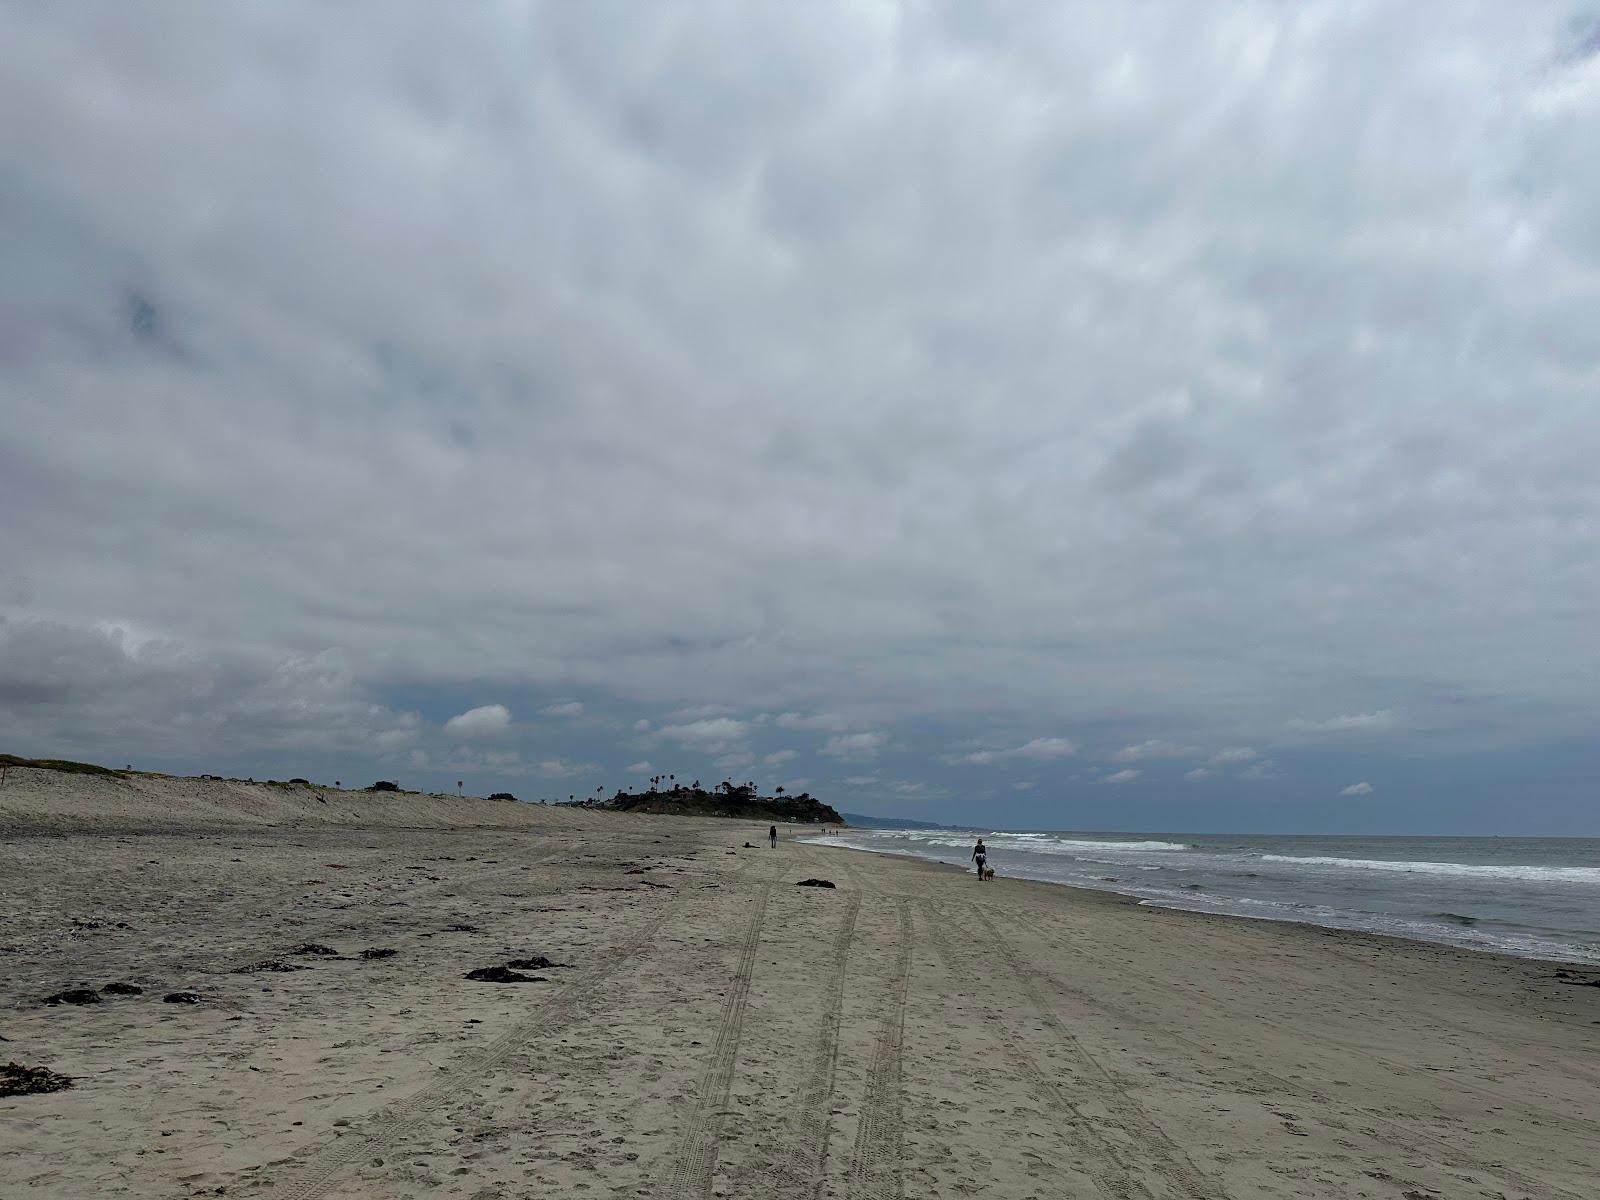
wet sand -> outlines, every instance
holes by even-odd
[[[0,798],[0,1058],[73,1076],[71,1090],[0,1099],[0,1194],[47,1197],[758,1197],[1593,1197],[1600,1167],[1600,989],[1562,981],[1555,966],[1356,935],[1143,908],[1110,896],[1002,879],[988,886],[952,869],[788,840],[768,851],[763,827],[436,799],[323,792],[321,800],[192,781],[13,780]],[[471,982],[466,972],[538,956],[564,965],[517,969],[529,983]],[[99,1004],[42,1004],[74,987],[97,990]],[[835,881],[835,890],[794,886],[809,876]]]

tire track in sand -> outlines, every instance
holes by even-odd
[[[1034,914],[1019,914],[1014,918],[1007,912],[1006,917],[1014,927],[1026,928],[1045,941],[1055,938],[1070,942],[1075,954],[1114,971],[1129,979],[1136,979],[1166,994],[1190,996],[1198,1006],[1211,1006],[1216,1000],[1204,987],[1185,980],[1159,979],[1121,963],[1112,963],[1080,932],[1060,926],[1052,930]],[[1449,1081],[1454,1090],[1480,1095],[1491,1105],[1516,1106],[1522,1098],[1456,1076]],[[1414,1066],[1363,1048],[1359,1052],[1363,1058],[1402,1078],[1438,1082]],[[1564,1124],[1574,1136],[1588,1136],[1595,1130],[1592,1122],[1564,1118],[1548,1111],[1542,1119],[1548,1124]],[[1299,1032],[1292,1023],[1264,1016],[1252,1016],[1252,1023],[1280,1032],[1293,1039]],[[1323,945],[1324,952],[1360,966],[1363,960],[1344,953],[1335,945]],[[1471,1027],[1450,1021],[1447,1026],[1455,1035],[1470,1038],[1478,1035]],[[1567,1073],[1567,1077],[1589,1086],[1595,1085],[1600,1079],[1590,1074]],[[1559,1070],[1559,1064],[1542,1064],[1540,1069],[1547,1072]],[[1325,986],[1319,997],[1326,999],[1330,995]],[[1429,1020],[1439,1020],[1436,1014],[1430,1013]],[[1051,975],[1047,980],[1054,984],[1056,980]]]
[[[823,1184],[823,1173],[831,1129],[829,1113],[838,1054],[838,1042],[849,951],[859,913],[860,893],[851,896],[832,945],[833,969],[827,985],[823,1011],[817,1029],[810,1070],[799,1097],[794,1121],[784,1134],[788,1146],[782,1158],[773,1194],[777,1197],[818,1197]]]
[[[1038,987],[1038,973],[1022,961],[1007,938],[998,930],[985,906],[973,905],[972,912],[988,933],[987,946],[1009,967],[1040,1020],[1077,1062],[1085,1075],[1097,1078],[1101,1085],[1092,1095],[1130,1135],[1138,1149],[1141,1163],[1181,1195],[1199,1200],[1229,1200],[1222,1186],[1198,1167],[1127,1092],[1122,1082],[1082,1045],[1049,1007]],[[1083,1115],[1069,1097],[1024,1054],[1031,1072],[1072,1115],[1083,1119]],[[1114,1145],[1101,1139],[1111,1157],[1122,1162]],[[1084,1119],[1083,1128],[1094,1128]]]
[[[619,945],[550,996],[546,1003],[477,1050],[468,1052],[421,1089],[376,1111],[361,1125],[303,1158],[292,1180],[278,1191],[281,1200],[316,1200],[331,1191],[346,1167],[399,1141],[451,1097],[475,1085],[481,1076],[534,1036],[552,1032],[590,1011],[591,1003],[611,976],[655,941],[663,924],[680,909],[671,901],[665,909],[644,922]]]
[[[902,899],[897,903],[900,929],[899,948],[867,1071],[866,1088],[849,1169],[848,1194],[853,1200],[903,1200],[904,1190],[901,1166],[903,1141],[902,1050],[912,942],[912,922],[908,903]]]
[[[1576,1192],[1533,1177],[1502,1162],[1491,1162],[1463,1153],[1453,1142],[1422,1128],[1403,1125],[1374,1109],[1333,1096],[1304,1082],[1289,1079],[1257,1065],[1239,1066],[1229,1063],[1226,1069],[1272,1091],[1323,1107],[1315,1121],[1345,1135],[1356,1133],[1388,1146],[1402,1156],[1415,1153],[1420,1145],[1427,1145],[1438,1164],[1460,1172],[1500,1179],[1529,1195],[1572,1200],[1586,1200]],[[1187,1049],[1195,1060],[1202,1063],[1215,1057],[1215,1048],[1185,1036],[1167,1024],[1083,989],[1055,975],[1042,975],[1052,986],[1154,1037]],[[1165,982],[1144,974],[1131,972],[1122,964],[1111,965],[1075,941],[1073,951],[1155,988],[1166,986]],[[1036,918],[1007,913],[1006,918],[1049,942],[1055,934]],[[1356,1127],[1332,1112],[1333,1108],[1357,1121]],[[1280,1031],[1289,1032],[1285,1027],[1274,1024]]]
[[[701,1078],[698,1098],[687,1129],[676,1150],[673,1173],[667,1194],[675,1198],[709,1198],[716,1166],[722,1119],[728,1100],[740,1042],[755,956],[759,945],[762,924],[772,885],[770,881],[760,886],[745,933],[737,966],[723,1008],[722,1019],[709,1061]]]
[[[1076,1060],[1076,1069],[1066,1073],[1047,1073],[1034,1056],[1004,1032],[1016,1023],[996,1010],[990,1025],[1013,1074],[1027,1081],[1035,1094],[1068,1133],[1070,1143],[1082,1157],[1074,1165],[1102,1195],[1119,1200],[1150,1200],[1155,1196],[1146,1180],[1152,1174],[1165,1185],[1160,1192],[1201,1200],[1227,1200],[1221,1185],[1202,1173],[1149,1117],[1096,1058],[1089,1054],[1044,1003],[1028,971],[992,923],[983,904],[972,903],[966,909],[985,926],[986,939],[969,947],[971,957],[987,953],[1002,960],[1011,970],[1035,1015]],[[960,921],[937,920],[935,946],[951,972],[961,972],[963,959],[949,943],[948,929],[964,927]],[[1090,1113],[1103,1108],[1128,1140],[1126,1146],[1111,1137]]]
[[[1061,1085],[1042,1070],[1034,1058],[1001,1032],[1008,1027],[1008,1016],[992,1006],[985,1024],[1006,1060],[1011,1074],[1027,1081],[1038,1098],[1068,1132],[1068,1142],[1079,1157],[1073,1164],[1074,1168],[1088,1178],[1098,1193],[1113,1200],[1151,1200],[1151,1193],[1131,1170],[1116,1149],[1064,1091]],[[965,971],[962,959],[948,941],[949,922],[935,915],[933,943],[937,952],[953,976],[961,976]]]

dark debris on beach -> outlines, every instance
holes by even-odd
[[[49,1006],[70,1005],[79,1006],[97,1004],[101,1003],[101,996],[96,990],[88,988],[75,988],[64,990],[47,997],[44,1003]]]
[[[1579,972],[1567,969],[1559,969],[1557,973],[1557,981],[1566,984],[1584,986],[1600,987],[1600,974],[1590,975],[1585,975]]]
[[[525,957],[508,960],[506,966],[513,969],[532,970],[563,968],[569,965],[552,961],[543,955],[533,955]]]
[[[9,1062],[0,1067],[0,1097],[43,1094],[64,1090],[73,1086],[73,1079],[41,1067],[30,1067],[14,1062]]]
[[[546,981],[541,977],[524,975],[503,965],[474,969],[465,974],[465,978],[472,981],[502,983],[521,983]]]

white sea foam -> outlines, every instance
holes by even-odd
[[[1021,850],[1035,853],[1079,856],[1085,853],[1104,852],[1122,853],[1186,851],[1192,848],[1188,844],[1154,840],[1127,841],[1084,838],[1066,838],[1047,833],[1015,833],[1004,831],[990,831],[981,834],[987,844],[995,848]],[[850,836],[866,837],[875,842],[894,841],[911,841],[925,845],[970,848],[980,834],[976,832],[958,834],[947,831],[921,830],[853,830]]]
[[[1600,884],[1600,868],[1555,866],[1470,864],[1443,862],[1358,859],[1323,856],[1304,857],[1262,854],[1259,861],[1403,873],[1549,882]]]
[[[1056,839],[1055,844],[1075,850],[1101,849],[1126,850],[1186,851],[1193,848],[1189,844],[1160,841],[1107,841],[1092,839]]]
[[[1151,853],[1162,854],[1189,851],[1189,845],[1159,841],[1120,841],[1042,837],[1035,835],[1016,835],[997,833],[985,836],[987,843],[998,848],[1020,850],[1040,854],[1095,859],[1096,855],[1113,854],[1119,858],[1099,861],[1121,861],[1130,856]],[[971,845],[971,839],[962,844]]]

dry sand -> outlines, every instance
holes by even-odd
[[[1314,929],[1154,910],[1096,894],[1002,879],[988,886],[954,870],[787,840],[768,851],[761,830],[733,824],[407,796],[387,797],[140,777],[125,782],[14,770],[0,796],[0,1057],[74,1076],[70,1091],[0,1099],[0,1196],[10,1197],[707,1197],[1519,1197],[1587,1200],[1600,1192],[1600,988],[1563,984],[1547,965]],[[520,985],[467,981],[465,972],[537,954],[563,963]],[[50,993],[119,982],[144,989],[83,1006],[41,1004]],[[794,886],[809,875],[835,880],[835,891]],[[204,997],[197,1005],[162,1002],[179,989]],[[267,961],[305,969],[240,971]],[[319,942],[337,956],[296,951]]]

